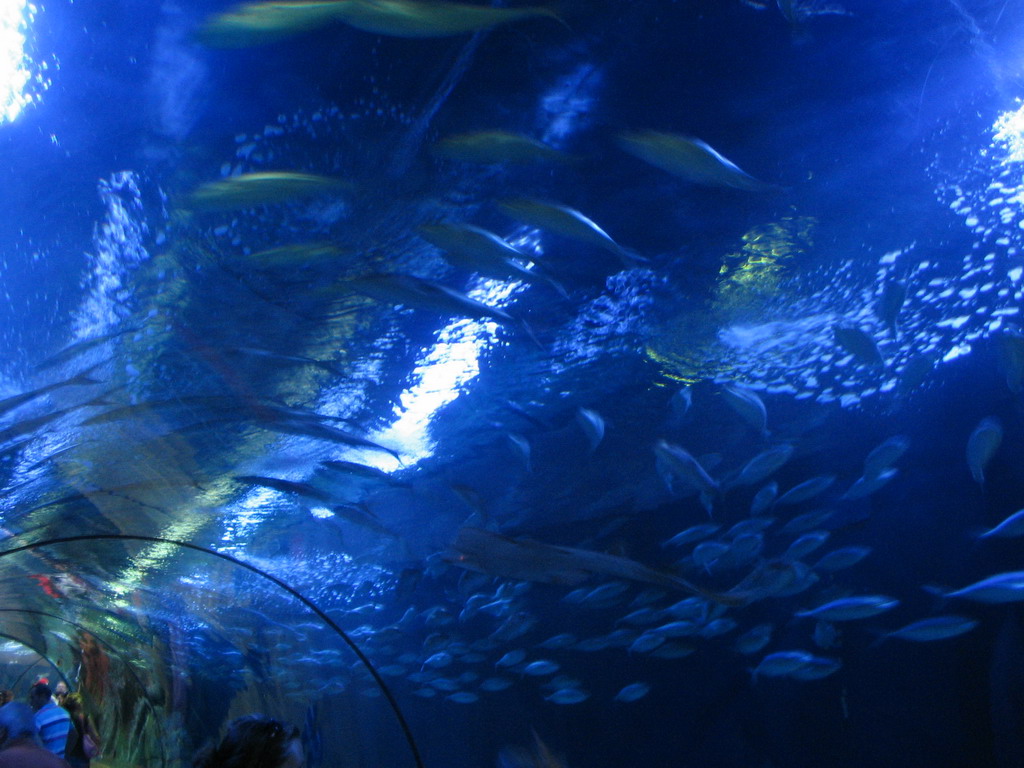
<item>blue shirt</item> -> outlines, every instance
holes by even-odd
[[[71,725],[71,721],[69,713],[52,701],[37,710],[34,719],[38,734],[45,748],[60,757],[64,757],[66,744]]]

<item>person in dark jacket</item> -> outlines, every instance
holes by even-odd
[[[89,768],[91,759],[97,755],[100,747],[100,740],[97,732],[85,711],[81,694],[76,692],[67,694],[64,700],[64,707],[70,715],[72,727],[69,732],[66,750],[66,759],[72,768]]]
[[[68,763],[43,747],[36,735],[35,714],[29,706],[21,702],[12,702],[0,707],[0,768],[69,768]]]

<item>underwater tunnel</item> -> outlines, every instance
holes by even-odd
[[[257,712],[298,726],[306,768],[560,768],[641,765],[681,767],[1024,766],[1023,464],[1024,420],[1024,6],[1003,0],[725,0],[530,3],[471,0],[161,0],[148,3],[0,0],[0,687],[21,701],[40,678],[81,693],[104,747],[96,768],[184,768],[236,718]]]

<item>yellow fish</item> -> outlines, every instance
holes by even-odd
[[[436,143],[433,148],[434,154],[447,159],[480,164],[524,164],[549,161],[564,161],[568,158],[566,154],[539,141],[518,134],[496,130],[460,134],[447,137]]]
[[[617,139],[620,147],[625,151],[676,176],[695,183],[710,186],[721,186],[750,191],[768,191],[777,188],[751,176],[699,139],[673,134],[650,131],[620,133]]]
[[[634,266],[639,259],[617,243],[598,225],[579,211],[570,207],[529,198],[503,200],[497,205],[506,215],[530,226],[550,231],[565,237],[596,246],[615,255],[627,266]]]
[[[340,8],[350,0],[284,0],[286,1],[247,3],[236,6],[228,12],[215,16],[204,24],[197,33],[198,40],[207,46],[223,48],[238,48],[269,43],[319,28],[339,20]]]
[[[340,192],[348,186],[340,180],[322,176],[290,172],[259,172],[229,177],[202,185],[189,196],[187,208],[199,212],[222,211],[241,209],[259,205],[280,203],[321,194]]]
[[[380,35],[413,38],[427,38],[466,34],[499,25],[532,18],[546,17],[561,21],[557,14],[548,8],[532,6],[504,8],[434,0],[347,0],[340,8],[340,19],[354,28]]]

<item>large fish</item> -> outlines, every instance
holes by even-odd
[[[270,43],[325,26],[338,20],[341,9],[349,0],[280,0],[275,2],[256,2],[241,4],[210,19],[201,26],[197,33],[198,41],[210,47],[227,48],[239,48]]]
[[[446,137],[435,144],[432,150],[434,154],[447,159],[480,164],[526,164],[545,161],[564,161],[568,158],[564,153],[534,139],[514,133],[495,130],[461,134]]]
[[[595,576],[607,576],[656,585],[703,596],[728,605],[741,604],[741,597],[703,589],[679,577],[658,571],[626,558],[593,551],[546,544],[527,539],[507,537],[478,528],[464,527],[459,530],[452,549],[445,554],[445,559],[455,565],[492,576],[568,586],[576,586]]]
[[[457,291],[436,283],[409,275],[395,274],[372,274],[349,282],[352,289],[379,301],[433,311],[452,316],[494,320],[498,322],[510,322],[514,319],[502,309],[485,304]]]
[[[769,191],[778,188],[759,180],[748,174],[700,139],[674,134],[651,131],[619,133],[618,144],[623,150],[671,174],[697,184],[724,187],[757,192]]]
[[[443,0],[349,0],[339,4],[339,19],[352,27],[379,35],[409,38],[443,37],[470,33],[500,25],[533,18],[550,18],[560,21],[559,16],[551,9],[535,6],[526,6],[505,8],[450,2]]]
[[[560,204],[529,198],[503,200],[497,205],[506,215],[530,226],[549,231],[567,238],[598,247],[616,256],[627,266],[635,266],[640,259],[630,253],[616,242],[597,224],[578,210]]]
[[[302,173],[279,171],[269,171],[232,176],[202,185],[189,196],[186,207],[195,212],[212,212],[229,211],[269,204],[276,204],[323,194],[338,193],[348,188],[347,183],[334,178]]]
[[[100,381],[89,376],[87,371],[66,380],[54,383],[26,392],[11,396],[0,401],[0,415],[3,415],[33,400],[58,389],[71,386],[84,386],[102,383]]]

